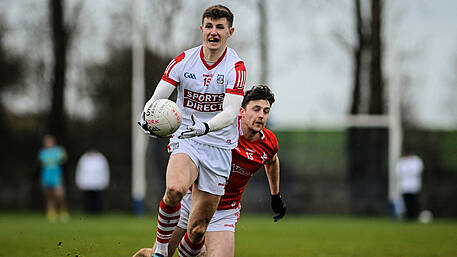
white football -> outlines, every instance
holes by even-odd
[[[148,129],[154,134],[158,136],[163,137],[169,136],[175,132],[180,126],[182,122],[182,113],[179,107],[173,101],[166,99],[159,99],[153,103],[145,113],[145,120],[147,124]]]

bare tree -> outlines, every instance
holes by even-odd
[[[7,29],[5,25],[3,17],[0,16],[0,20],[2,25],[0,25],[0,98],[4,92],[13,88],[21,79],[23,71],[23,66],[24,59],[20,56],[14,55],[8,52],[8,50],[3,46],[2,40]],[[7,123],[5,117],[6,113],[5,108],[3,101],[0,101],[0,137],[2,142],[9,139],[8,134]]]
[[[370,39],[371,55],[369,75],[370,94],[369,107],[369,114],[381,114],[385,113],[384,96],[384,84],[382,66],[382,41],[381,36],[382,32],[381,27],[382,23],[382,19],[381,14],[382,14],[383,2],[382,0],[374,0],[371,4],[371,35]]]
[[[84,1],[79,1],[73,12],[73,16],[65,23],[65,14],[64,10],[65,2],[64,0],[49,0],[49,17],[52,30],[52,42],[54,58],[53,77],[52,82],[51,111],[49,121],[49,131],[63,142],[66,142],[66,118],[64,108],[64,95],[66,84],[67,60],[68,52],[70,43],[75,31],[77,23],[76,21],[79,16]]]
[[[387,130],[383,128],[370,128],[350,127],[347,132],[348,174],[350,189],[350,196],[351,210],[355,213],[361,213],[366,214],[383,212],[387,211],[387,175],[387,167],[386,163],[387,153]],[[384,87],[382,67],[382,42],[381,33],[383,0],[373,0],[369,2],[371,8],[363,8],[360,0],[354,0],[354,13],[357,35],[357,44],[353,51],[354,65],[354,82],[352,101],[349,112],[353,115],[365,113],[374,114],[384,114]]]

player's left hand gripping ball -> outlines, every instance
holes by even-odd
[[[188,126],[186,131],[183,131],[179,137],[181,139],[187,138],[191,138],[197,136],[201,136],[207,134],[209,131],[209,125],[205,122],[201,122],[193,113],[191,117],[193,124],[189,126]]]
[[[139,121],[136,123],[140,126],[144,133],[145,133],[149,136],[155,138],[157,138],[157,136],[152,133],[148,128],[147,123],[145,119],[145,114],[143,111],[141,115],[140,121]]]
[[[276,222],[284,217],[286,213],[287,207],[285,203],[282,198],[281,194],[279,193],[275,195],[272,195],[271,198],[271,204],[273,212],[276,214],[278,214],[273,217],[274,218],[274,222]]]

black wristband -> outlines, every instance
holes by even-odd
[[[205,131],[203,135],[206,135],[209,131],[209,126],[205,121],[204,123],[205,127]]]

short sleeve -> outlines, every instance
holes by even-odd
[[[173,59],[168,65],[161,79],[175,86],[177,86],[178,85],[180,81],[179,77],[180,71],[182,65],[179,65],[185,57],[185,52],[182,52],[182,53]]]
[[[243,61],[239,61],[235,63],[234,68],[229,74],[229,78],[227,87],[225,93],[226,93],[234,94],[244,96],[244,90],[246,79],[247,71],[246,73],[246,68]]]

